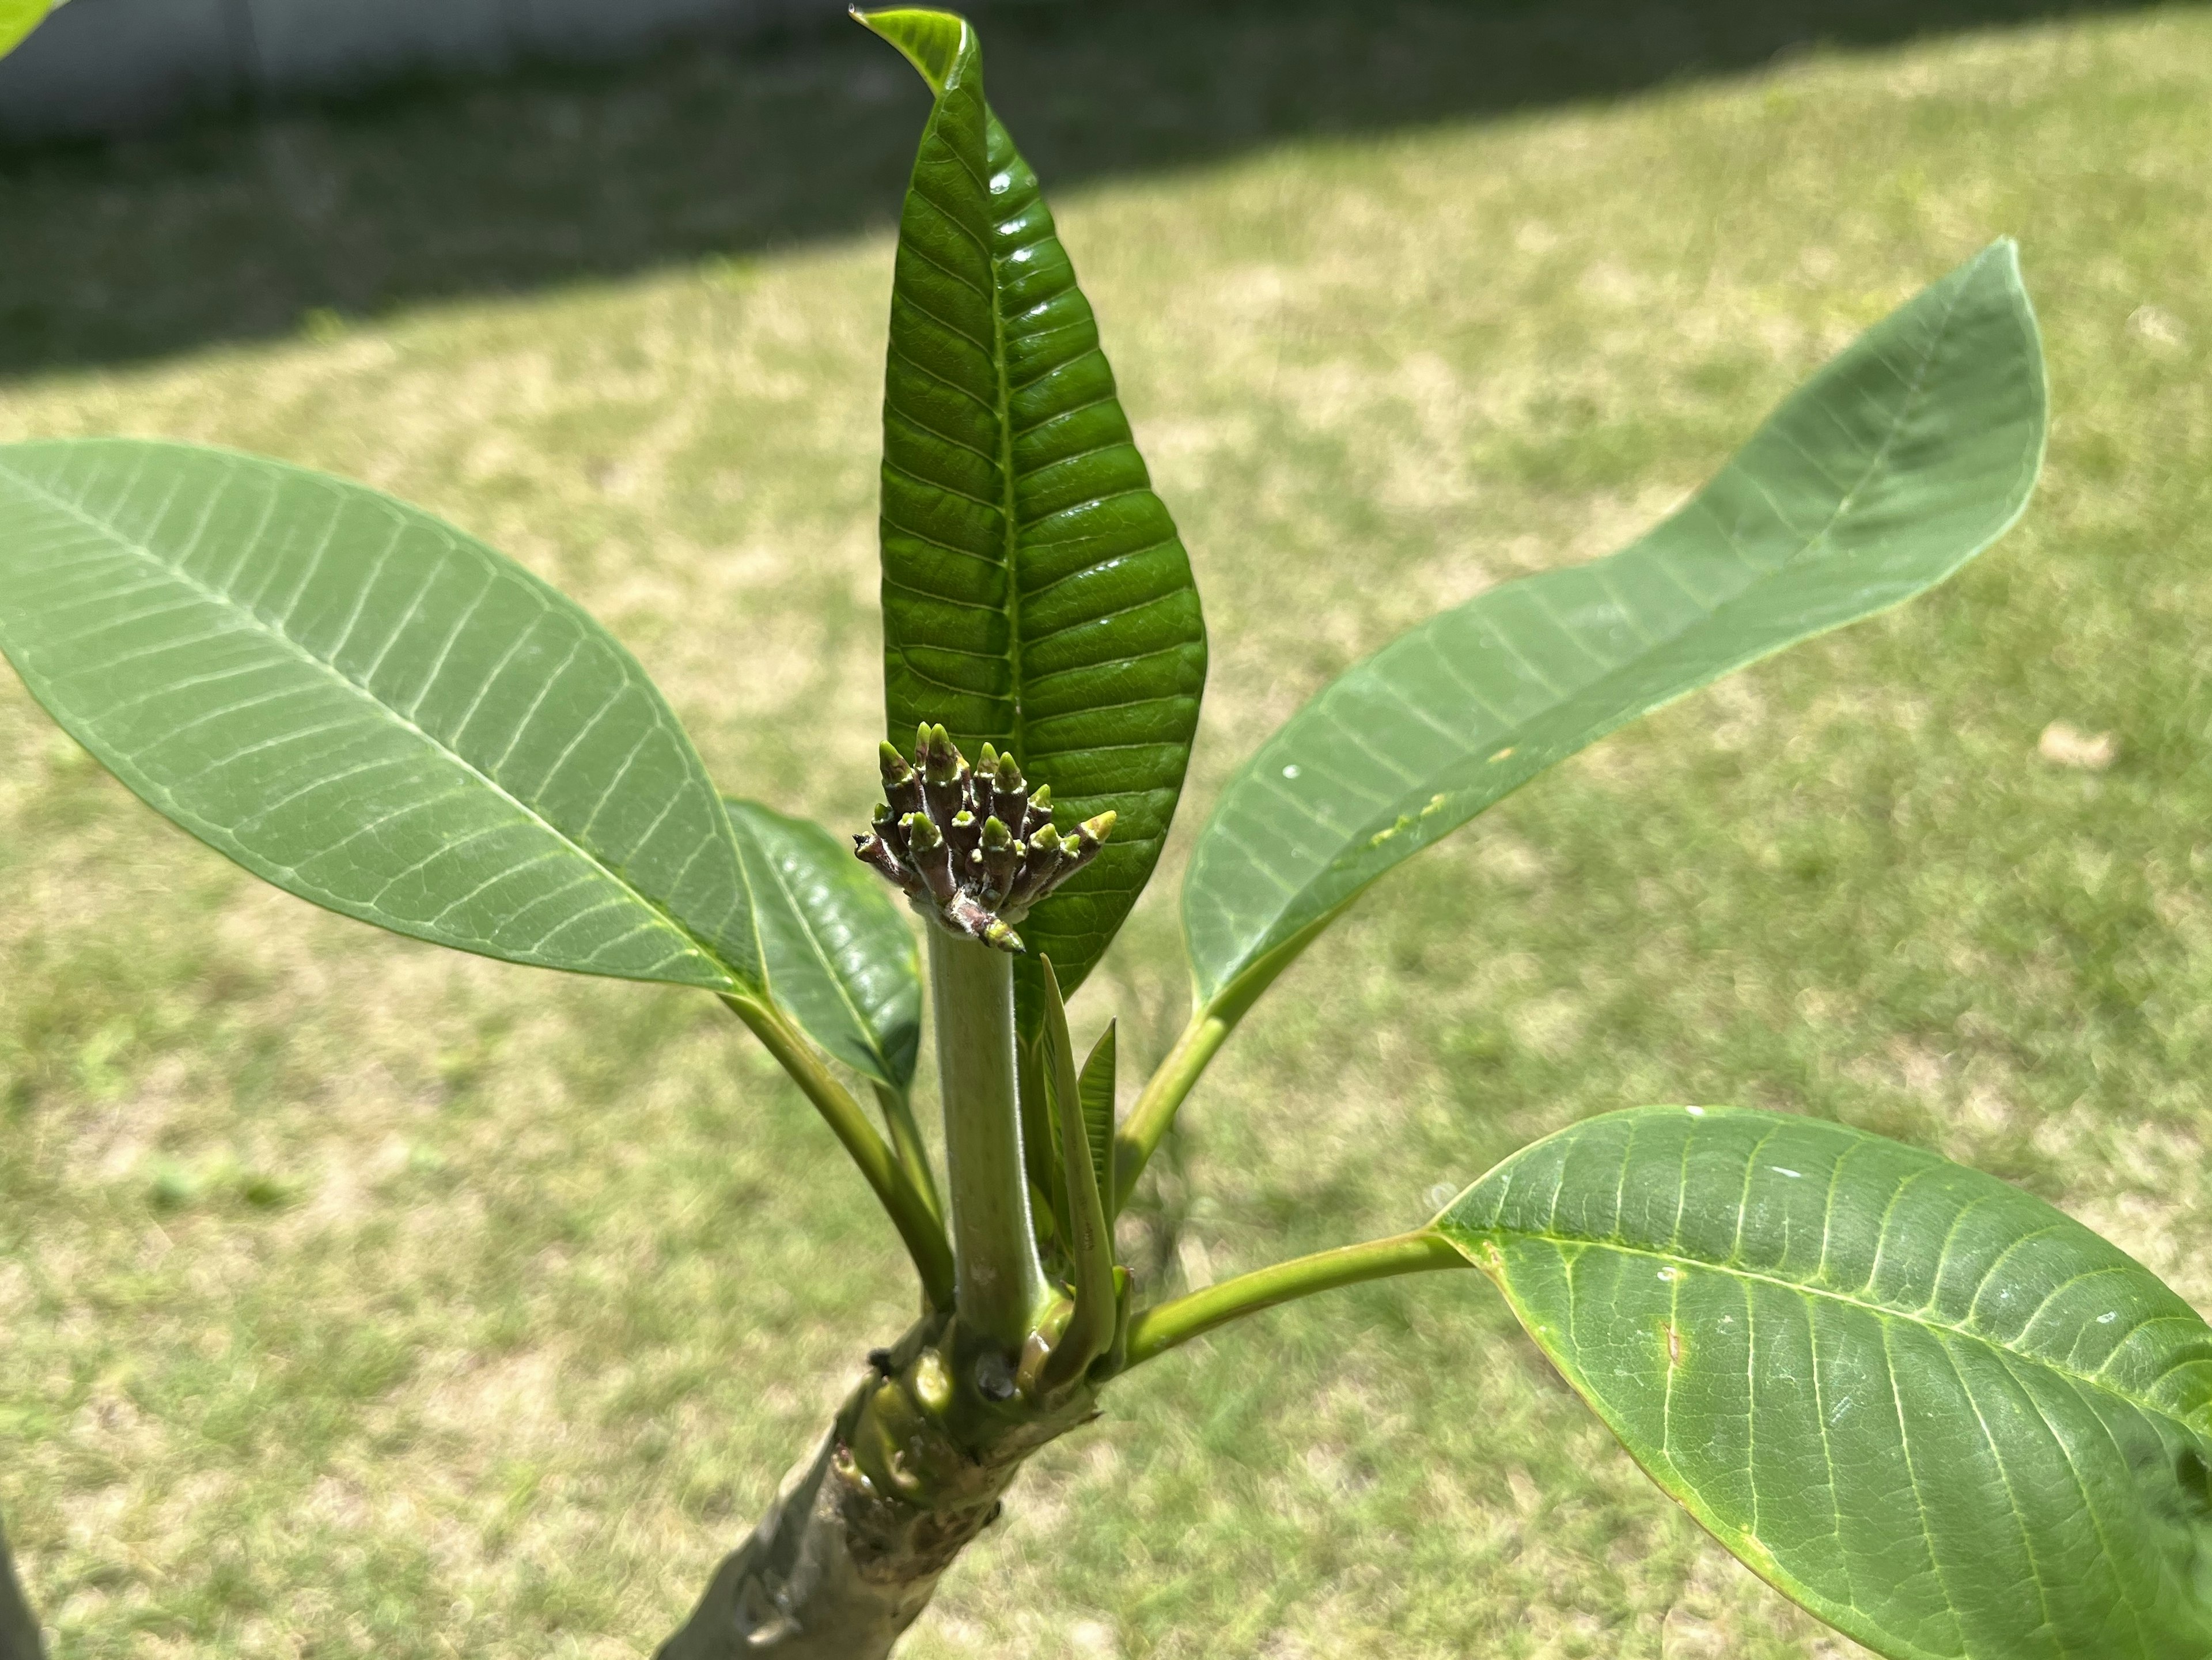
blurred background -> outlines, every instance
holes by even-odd
[[[1581,1116],[1643,1101],[1731,1100],[1835,1117],[1973,1161],[2061,1203],[2212,1310],[2212,7],[1943,0],[1028,2],[979,9],[993,100],[1044,179],[1207,605],[1214,662],[1194,778],[1167,865],[1076,1012],[1081,1037],[1117,1015],[1128,1063],[1163,1053],[1188,1007],[1174,897],[1188,844],[1237,762],[1325,679],[1414,621],[1504,578],[1610,551],[1703,482],[1782,394],[1863,327],[1999,234],[2017,234],[2048,341],[2056,411],[2047,481],[2023,526],[1934,597],[1757,668],[1600,745],[1387,880],[1296,968],[1215,1064],[1127,1228],[1149,1283],[1170,1290],[1412,1223],[1517,1144]],[[266,891],[137,804],[0,675],[0,1516],[64,1656],[641,1656],[674,1624],[913,1295],[890,1233],[806,1104],[709,999],[490,964],[386,936]],[[891,228],[927,99],[891,51],[814,3],[72,0],[0,78],[0,438],[118,431],[236,446],[345,473],[428,505],[575,593],[645,660],[726,787],[842,828],[866,819],[880,702],[872,517]],[[1837,1658],[1855,1654],[1737,1567],[1646,1484],[1469,1274],[1340,1292],[1225,1331],[1118,1387],[1103,1421],[1048,1450],[908,1642],[914,1656]]]

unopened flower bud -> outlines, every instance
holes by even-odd
[[[988,743],[981,747],[981,766],[972,770],[943,724],[922,724],[911,762],[888,743],[878,752],[886,802],[873,812],[872,832],[855,838],[856,856],[902,888],[915,908],[951,933],[994,948],[1018,952],[1024,948],[1013,924],[1095,855],[1115,824],[1113,812],[1101,812],[1063,836],[1054,825],[1051,792],[1046,786],[1031,789],[1012,755]]]

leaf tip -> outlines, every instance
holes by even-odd
[[[940,96],[958,79],[963,63],[975,50],[974,33],[965,19],[954,13],[922,8],[893,8],[866,9],[852,4],[848,15],[898,49],[922,76],[934,95]]]

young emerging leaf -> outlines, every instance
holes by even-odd
[[[1304,707],[1232,780],[1196,845],[1182,900],[1199,1000],[1235,1014],[1369,884],[1541,771],[1628,721],[1790,644],[1895,605],[1938,582],[2007,530],[2022,511],[2041,465],[2046,390],[2038,335],[2011,242],[1999,242],[1873,328],[1781,405],[1739,454],[1690,502],[1637,543],[1605,560],[1506,583],[1422,624],[1341,676]]]
[[[1497,1283],[1533,1337],[1657,1483],[1761,1577],[1857,1640],[1897,1660],[2187,1660],[2212,1653],[2212,1331],[2190,1306],[2124,1254],[2039,1199],[1938,1157],[1831,1123],[1748,1110],[1652,1106],[1577,1124],[1512,1156],[1451,1204],[1434,1225]]]
[[[725,802],[755,904],[766,987],[771,997],[823,1049],[875,1083],[904,1096],[914,1078],[920,1038],[921,968],[914,935],[890,891],[852,857],[850,846],[816,824],[748,801]]]
[[[520,963],[738,992],[757,985],[760,959],[742,873],[723,807],[685,733],[635,660],[576,605],[518,566],[440,520],[362,486],[256,458],[176,444],[94,439],[0,447],[0,648],[56,720],[152,807],[265,879],[317,904],[421,939]]]
[[[1058,1386],[1077,1379],[1112,1343],[1117,1321],[1118,1300],[1109,1213],[1110,1179],[1094,1161],[1064,1003],[1052,963],[1048,958],[1039,964],[1044,1005],[1045,1078],[1064,1181],[1066,1242],[1072,1269],[1073,1308],[1045,1371],[1048,1383]]]
[[[1184,777],[1206,672],[1206,635],[1187,556],[1134,447],[1092,319],[1033,175],[986,104],[975,33],[950,13],[901,9],[866,14],[861,21],[907,53],[936,94],[902,216],[890,329],[881,524],[889,735],[902,744],[921,721],[942,722],[970,755],[989,741],[1052,786],[1063,826],[1114,810],[1119,827],[1099,858],[1022,925],[1030,951],[1051,956],[1071,994],[1105,948],[1156,865]],[[1036,1010],[1036,969],[1023,964],[1025,1008]]]
[[[1079,1084],[1082,1116],[1093,1171],[1100,1188],[1103,1203],[1109,1217],[1116,1206],[1113,1189],[1116,1098],[1116,1023],[1109,1021],[1083,1066]]]

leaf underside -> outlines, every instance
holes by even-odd
[[[2120,1250],[2033,1196],[1936,1156],[1831,1123],[1740,1110],[1656,1107],[1612,1114],[1572,1127],[1514,1155],[1451,1204],[1437,1226],[1498,1284],[1533,1337],[1656,1482],[1756,1572],[1862,1643],[1899,1660],[2203,1660],[2212,1644],[2212,1331],[2190,1306]]]
[[[176,444],[94,439],[0,447],[0,644],[40,702],[144,801],[248,869],[302,898],[402,933],[514,962],[738,991],[757,982],[758,956],[743,878],[721,804],[686,735],[635,660],[577,606],[513,562],[438,520],[362,486],[257,458]]]
[[[1118,822],[1102,854],[1021,924],[1031,953],[1049,955],[1071,995],[1104,950],[1156,866],[1184,779],[1206,671],[1205,629],[1187,555],[1133,441],[1095,324],[1032,173],[986,104],[975,33],[947,13],[893,10],[863,19],[912,58],[937,93],[902,216],[890,328],[881,515],[887,719],[893,741],[908,742],[920,721],[942,721],[971,755],[987,740],[1014,753],[1032,781],[1050,785],[1062,828],[1110,808]],[[1035,964],[1024,964],[1024,1006],[1035,1008]]]
[[[754,900],[767,989],[775,1000],[820,1047],[864,1076],[903,1094],[910,1088],[916,1064],[921,1022],[921,968],[913,930],[886,884],[854,859],[851,845],[810,820],[782,814],[757,803],[732,800],[725,802]]]
[[[1200,1002],[1249,998],[1364,887],[1537,774],[1630,720],[1788,645],[1899,603],[1944,578],[2009,527],[2024,507],[2041,464],[2046,398],[2039,338],[2011,243],[1997,243],[1869,331],[1782,404],[1738,455],[1690,502],[1632,546],[1603,560],[1506,583],[1420,625],[1342,675],[1305,705],[1231,781],[1196,845],[1182,897],[1187,938]]]

